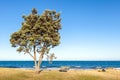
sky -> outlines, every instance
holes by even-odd
[[[57,57],[56,61],[57,60],[120,60],[120,0],[0,0],[0,60],[32,60],[32,58],[27,54],[20,53],[16,52],[16,48],[11,47],[10,41],[9,40],[12,33],[17,31],[21,28],[21,24],[24,20],[22,19],[22,15],[29,15],[31,12],[32,8],[36,8],[37,9],[39,14],[42,14],[46,9],[55,10],[61,13],[62,23],[61,21],[62,27],[61,31],[60,29],[61,40],[61,44],[50,51],[51,53],[54,52]]]

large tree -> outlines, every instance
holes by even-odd
[[[27,16],[23,16],[24,22],[23,21],[21,29],[16,32],[15,32],[11,35],[10,42],[12,45],[12,47],[17,47],[17,51],[20,52],[25,52],[23,53],[28,54],[33,58],[35,65],[35,71],[38,72],[39,72],[41,63],[44,56],[44,55],[48,55],[49,54],[49,50],[60,44],[60,36],[59,31],[61,28],[61,22],[60,13],[55,12],[57,11],[45,10],[41,15],[36,12],[38,11],[34,8],[33,10],[32,8],[32,12],[31,14]],[[36,55],[39,54],[39,56]]]

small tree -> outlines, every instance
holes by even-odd
[[[48,55],[50,49],[53,48],[59,44],[60,44],[60,36],[59,31],[61,28],[61,24],[60,13],[56,13],[56,11],[45,10],[43,14],[41,15],[37,14],[37,10],[34,8],[33,10],[32,8],[32,12],[31,14],[27,16],[23,16],[24,22],[23,21],[21,29],[16,32],[15,32],[11,35],[10,42],[12,45],[12,47],[17,47],[17,51],[20,52],[25,52],[23,53],[28,54],[33,58],[35,65],[35,71],[38,72],[39,72],[41,63],[44,56],[44,55]],[[38,59],[36,54],[39,54]]]

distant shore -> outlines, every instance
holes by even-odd
[[[120,80],[120,70],[118,69],[106,69],[106,72],[100,72],[96,69],[86,70],[78,69],[80,70],[71,69],[66,72],[59,72],[59,70],[58,69],[44,70],[39,74],[35,74],[34,70],[23,69],[15,68],[0,68],[0,80]]]

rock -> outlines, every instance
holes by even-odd
[[[66,66],[62,66],[59,71],[62,72],[67,72],[69,69],[70,68]]]
[[[104,69],[102,69],[102,72],[106,72],[106,70]]]

